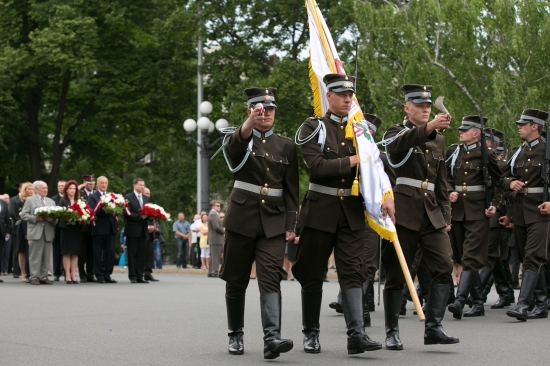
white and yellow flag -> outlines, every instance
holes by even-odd
[[[379,151],[369,131],[358,102],[354,94],[351,110],[348,115],[348,124],[346,128],[346,139],[353,140],[358,153],[360,181],[359,185],[365,204],[365,219],[374,231],[384,238],[393,242],[396,237],[396,229],[388,215],[385,220],[381,218],[381,205],[388,195],[393,198],[390,181],[385,173],[384,168],[379,156]],[[315,0],[306,0],[310,33],[310,52],[309,73],[314,99],[314,111],[316,116],[322,116],[328,111],[328,102],[326,98],[327,89],[322,80],[324,75],[332,73],[346,74],[335,47],[331,34]]]

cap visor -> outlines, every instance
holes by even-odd
[[[419,104],[428,103],[432,104],[433,103],[431,99],[410,99],[410,101],[411,101],[415,104]]]
[[[462,126],[458,127],[458,130],[468,130],[473,127],[475,126],[460,125]]]
[[[355,90],[352,88],[333,88],[335,89],[331,89],[330,91],[339,93],[340,92],[350,91],[354,93],[355,93]]]

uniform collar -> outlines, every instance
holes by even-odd
[[[327,112],[327,117],[331,120],[339,124],[340,124],[344,123],[348,121],[348,115],[341,117],[335,114],[334,114],[330,111]]]
[[[526,142],[526,146],[527,145],[531,148],[532,148],[537,145],[541,142],[540,137],[530,142]]]
[[[480,146],[476,143],[474,143],[469,145],[463,144],[463,149],[466,151],[470,151]]]
[[[261,132],[255,129],[253,131],[254,136],[261,140],[264,140],[268,138],[273,135],[273,129],[269,129],[269,130],[265,132]]]

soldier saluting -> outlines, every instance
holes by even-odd
[[[483,128],[487,118],[482,121],[480,116],[471,115],[463,117],[462,124],[458,129],[461,143],[451,145],[447,151],[447,176],[450,187],[449,199],[452,203],[452,230],[454,259],[464,267],[458,287],[455,301],[447,307],[455,319],[484,315],[483,296],[483,291],[489,280],[494,262],[489,264],[487,260],[490,225],[490,218],[494,216],[499,205],[501,194],[495,194],[489,208],[485,207],[486,186],[484,181],[483,166],[483,154],[481,145],[486,143]],[[491,178],[492,185],[497,189],[500,184],[501,172],[495,151],[487,146],[488,159],[489,163],[487,168]],[[463,308],[471,292],[474,303],[471,310],[463,314]]]
[[[249,282],[252,263],[256,261],[258,283],[260,292],[261,317],[264,334],[264,358],[269,359],[277,358],[282,353],[290,351],[293,346],[293,341],[281,338],[281,302],[280,283],[284,272],[283,267],[285,243],[294,239],[298,207],[298,176],[296,148],[292,140],[273,133],[273,127],[275,116],[275,97],[277,88],[249,88],[244,91],[248,101],[248,119],[227,138],[224,153],[232,162],[228,164],[235,180],[224,224],[225,230],[224,262],[219,276],[226,282],[226,302],[228,321],[229,353],[238,355],[244,353],[243,338],[245,294]]]
[[[448,336],[444,331],[441,322],[444,316],[451,280],[452,265],[449,238],[446,230],[450,222],[450,208],[448,200],[446,173],[444,157],[444,136],[437,131],[449,127],[451,117],[447,114],[439,114],[429,122],[432,102],[430,85],[407,84],[402,86],[406,102],[404,109],[407,114],[403,124],[391,126],[384,136],[388,159],[396,173],[396,184],[393,190],[395,198],[396,212],[396,229],[407,264],[411,265],[419,246],[428,271],[433,273],[425,310],[425,325],[424,344],[444,344],[459,343],[458,338]],[[384,292],[384,303],[386,334],[386,348],[390,350],[402,350],[403,346],[399,337],[398,319],[401,309],[402,291],[405,279],[393,245],[386,245],[383,252],[382,261],[387,274]]]
[[[548,203],[543,202],[543,186],[542,171],[546,148],[546,140],[540,136],[549,113],[534,109],[525,109],[517,123],[518,133],[524,142],[509,161],[509,166],[504,175],[503,181],[504,187],[516,192],[512,215],[514,227],[514,233],[519,257],[523,264],[523,274],[520,294],[518,298],[517,306],[507,311],[507,315],[522,321],[529,319],[546,318],[548,313],[546,300],[547,294],[545,275],[545,266],[548,260],[548,250],[550,226],[550,217],[547,212]],[[535,308],[528,313],[529,303],[534,293],[535,297]],[[509,218],[505,216],[499,219],[504,226],[508,226],[510,222]]]

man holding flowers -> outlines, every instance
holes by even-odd
[[[56,221],[54,213],[58,208],[53,200],[47,197],[48,187],[46,183],[42,181],[34,181],[33,188],[36,194],[30,197],[26,200],[20,215],[22,220],[28,222],[27,233],[27,237],[29,244],[29,261],[31,285],[35,285],[46,284],[51,285],[54,283],[48,279],[48,266],[52,253],[52,242],[54,238],[54,225]]]

